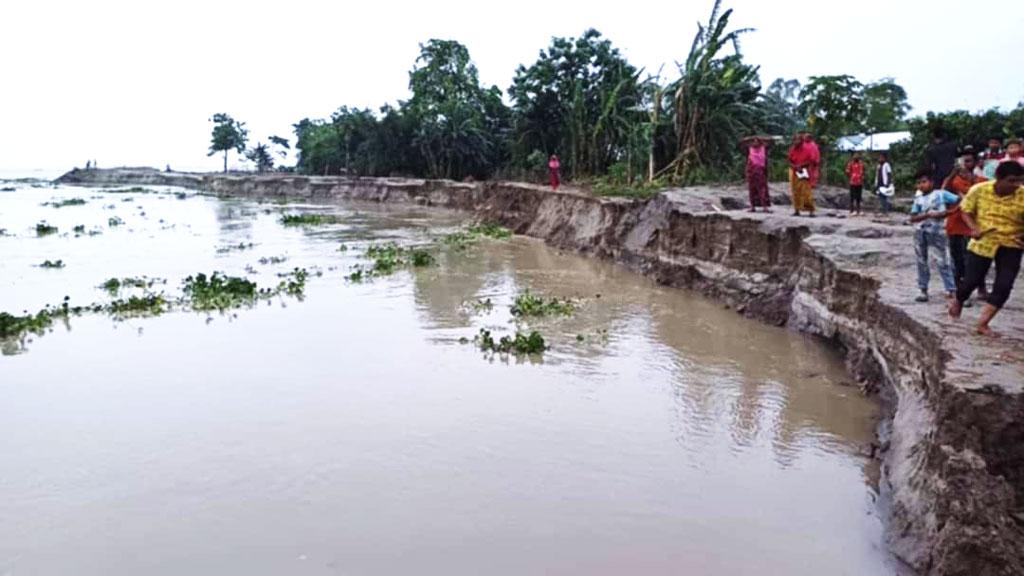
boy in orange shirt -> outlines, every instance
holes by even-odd
[[[949,245],[950,256],[953,262],[954,278],[958,288],[962,285],[966,271],[966,264],[967,246],[971,238],[971,230],[962,218],[959,205],[949,210],[945,227]],[[975,173],[977,161],[972,149],[965,151],[958,165],[942,184],[942,188],[952,192],[963,198],[973,185],[989,180]],[[978,290],[979,299],[984,300],[988,295],[983,281]],[[965,306],[971,306],[970,302],[966,302]]]

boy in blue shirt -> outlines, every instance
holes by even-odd
[[[917,191],[911,211],[910,222],[915,225],[915,252],[917,260],[917,271],[920,293],[914,300],[918,302],[927,302],[930,277],[928,258],[929,248],[935,252],[935,260],[947,297],[951,300],[955,295],[956,287],[948,256],[948,241],[946,236],[944,222],[950,208],[959,202],[959,196],[942,189],[935,189],[930,171],[924,170],[915,175]]]

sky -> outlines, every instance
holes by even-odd
[[[507,89],[518,65],[532,63],[555,36],[577,36],[590,27],[601,31],[636,66],[671,76],[689,49],[698,21],[706,21],[712,0],[645,1],[638,4],[523,0],[503,3],[434,0],[430,2],[196,1],[5,1],[0,9],[0,174],[35,169],[62,171],[95,159],[101,167],[145,165],[195,170],[219,170],[222,158],[208,156],[212,114],[223,111],[248,124],[251,143],[275,134],[292,138],[291,125],[304,117],[325,118],[342,105],[374,108],[408,98],[408,73],[419,52],[419,44],[433,38],[458,40],[467,46],[485,84]],[[804,79],[813,75],[850,74],[865,82],[891,76],[908,91],[913,114],[960,109],[1011,108],[1024,98],[1024,73],[1002,71],[1024,45],[1024,17],[1019,1],[991,0],[976,5],[948,0],[859,0],[855,2],[791,0],[725,0],[725,6],[734,9],[733,25],[757,29],[744,37],[742,48],[747,62],[758,65],[765,86],[777,77]]]

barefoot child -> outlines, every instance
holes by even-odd
[[[995,175],[997,180],[978,184],[972,188],[965,198],[962,207],[962,217],[971,231],[972,240],[968,247],[965,278],[957,293],[956,300],[950,304],[950,317],[959,318],[963,305],[977,288],[983,283],[991,265],[995,263],[996,277],[975,329],[979,335],[996,336],[988,325],[1007,301],[1019,272],[1024,251],[1024,166],[1016,162],[1003,162],[998,165]]]

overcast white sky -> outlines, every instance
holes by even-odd
[[[612,3],[523,0],[498,4],[450,0],[423,2],[258,2],[102,0],[65,2],[9,0],[0,7],[0,171],[69,168],[95,158],[101,166],[145,165],[218,170],[221,159],[207,157],[211,114],[223,111],[249,124],[251,142],[275,134],[291,137],[291,124],[304,117],[325,117],[341,105],[373,107],[407,97],[407,74],[418,53],[418,44],[430,38],[455,39],[467,45],[485,83],[507,89],[518,63],[531,63],[553,36],[576,36],[591,26],[603,32],[636,65],[655,71],[664,63],[668,72],[685,56],[699,20],[705,20],[712,1],[683,0]],[[848,73],[866,82],[891,75],[908,90],[915,113],[965,108],[1011,107],[1024,98],[1024,74],[1006,64],[1019,62],[1024,43],[1024,8],[1018,1],[994,0],[978,3],[947,0],[859,0],[855,2],[792,0],[726,0],[735,11],[734,25],[757,28],[742,44],[747,61],[760,65],[762,80]]]

